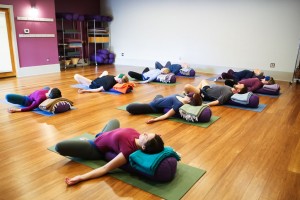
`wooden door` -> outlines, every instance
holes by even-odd
[[[10,10],[7,8],[0,8],[0,30],[1,46],[0,53],[1,57],[0,62],[0,78],[7,77],[16,76],[16,69],[15,65],[14,52],[12,40],[12,30],[10,18]]]

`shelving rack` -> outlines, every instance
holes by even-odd
[[[84,64],[70,64],[65,61],[72,58],[77,58],[82,59],[84,58],[83,53],[83,32],[82,23],[81,21],[67,20],[63,19],[65,18],[60,18],[56,20],[61,23],[59,24],[58,24],[60,28],[57,30],[58,34],[58,42],[59,56],[59,60],[61,64],[61,67],[65,68],[70,67],[78,66]]]
[[[97,55],[98,45],[99,43],[101,48],[102,49],[106,48],[104,49],[110,50],[110,32],[108,22],[106,22],[98,21],[94,19],[95,20],[88,20],[87,23],[87,47],[88,55],[91,56],[90,51],[92,50],[89,48],[93,47],[93,55],[96,60]],[[97,61],[95,61],[95,65],[98,66],[98,65]],[[89,63],[91,63],[91,59],[88,60],[90,60]]]

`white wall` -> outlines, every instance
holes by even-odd
[[[110,14],[115,18],[111,23],[111,48],[117,54],[116,65],[148,66],[153,67],[156,60],[163,62],[170,60],[175,63],[187,62],[198,71],[217,74],[229,68],[238,69],[249,69],[260,68],[279,79],[284,80],[290,80],[294,69],[300,39],[299,12],[300,0],[254,0],[250,1],[244,0],[155,0],[148,1],[131,0],[109,0],[101,2],[102,14]],[[270,63],[275,63],[275,68],[270,68]]]

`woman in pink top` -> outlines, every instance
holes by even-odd
[[[154,133],[142,134],[131,128],[119,128],[120,126],[119,121],[115,119],[110,121],[99,134],[97,134],[94,140],[66,140],[58,143],[55,148],[58,153],[64,156],[67,156],[90,160],[103,159],[105,152],[113,152],[118,155],[113,159],[103,166],[84,174],[78,175],[72,178],[66,178],[65,181],[67,185],[73,185],[82,181],[100,177],[106,174],[110,171],[124,165],[128,162],[129,156],[132,153],[138,150],[140,150],[145,153],[152,154],[161,152],[164,148],[164,144],[160,136]]]
[[[16,104],[23,106],[23,108],[10,108],[9,107],[8,112],[12,113],[16,112],[20,112],[31,111],[38,107],[40,104],[48,98],[50,98],[52,99],[61,97],[61,91],[57,88],[45,88],[43,89],[37,90],[27,96],[25,95],[12,94],[8,94],[6,95],[6,99],[9,103]]]

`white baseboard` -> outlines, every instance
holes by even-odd
[[[154,62],[151,60],[139,60],[131,59],[117,58],[115,62],[115,65],[131,66],[145,68],[145,67],[154,68],[155,66]],[[196,72],[201,73],[213,74],[217,75],[227,71],[230,69],[228,67],[216,66],[203,65],[195,64],[191,64],[192,67]],[[277,71],[273,71],[263,70],[265,75],[266,75],[274,77],[275,81],[277,80],[282,81],[288,81],[288,82],[292,81],[293,73],[294,72]],[[231,68],[235,71],[240,71],[244,69],[238,68]],[[162,64],[164,63],[166,62],[162,62]]]
[[[54,64],[50,65],[44,65],[40,66],[26,67],[19,68],[17,71],[17,77],[21,77],[37,75],[45,74],[54,73],[60,72],[60,65],[58,64]]]

